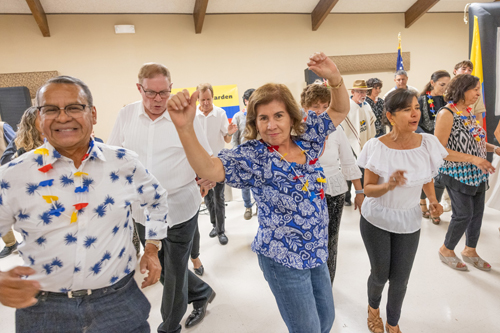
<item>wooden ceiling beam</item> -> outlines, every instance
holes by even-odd
[[[46,15],[42,6],[40,2],[40,0],[26,0],[27,3],[30,9],[35,20],[38,25],[41,32],[44,37],[50,37],[50,32],[48,24]]]
[[[193,15],[195,27],[195,33],[199,35],[202,31],[204,20],[205,17],[208,4],[208,0],[196,0]]]
[[[326,18],[330,13],[339,0],[320,0],[316,6],[311,14],[312,24],[312,29],[313,31],[317,31],[320,26]]]
[[[405,13],[405,28],[408,28],[412,25],[422,16],[430,10],[435,4],[439,2],[439,0],[417,0]]]

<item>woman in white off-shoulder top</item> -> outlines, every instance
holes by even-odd
[[[398,89],[389,94],[385,100],[386,116],[392,126],[391,132],[379,138],[372,139],[366,143],[358,158],[358,166],[365,168],[365,193],[367,197],[362,206],[362,215],[360,223],[361,234],[370,260],[371,272],[368,281],[368,326],[372,332],[382,333],[384,329],[379,313],[379,307],[384,286],[389,281],[386,328],[388,332],[401,332],[398,323],[409,277],[418,245],[421,223],[419,200],[422,188],[429,199],[431,216],[439,216],[443,211],[436,198],[433,180],[448,153],[433,134],[415,134],[421,114],[416,94],[410,90]]]
[[[354,201],[355,205],[355,209],[360,209],[364,199],[361,181],[362,174],[353,155],[352,150],[347,137],[342,127],[338,126],[335,131],[328,136],[325,142],[323,153],[319,158],[319,162],[323,169],[326,177],[327,185],[325,193],[327,204],[329,217],[328,232],[328,255],[327,264],[332,285],[334,280],[336,269],[339,228],[344,206],[345,194],[348,190],[346,179],[352,181],[357,193]],[[329,107],[331,96],[330,91],[322,82],[312,84],[306,87],[301,95],[301,105],[305,111],[313,111],[318,115],[326,111]]]

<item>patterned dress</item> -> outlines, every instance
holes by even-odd
[[[263,141],[251,140],[231,150],[226,149],[221,151],[218,156],[223,164],[226,176],[225,180],[228,185],[238,188],[250,188],[258,205],[258,214],[259,226],[257,234],[252,244],[252,251],[270,258],[287,267],[297,269],[311,269],[326,263],[328,255],[328,212],[325,198],[326,182],[324,173],[317,159],[321,153],[326,136],[336,129],[326,112],[318,116],[313,112],[309,112],[305,125],[305,133],[298,137],[293,137],[295,143],[306,152],[306,164],[289,163]]]
[[[383,135],[387,133],[386,132],[385,126],[382,122],[383,117],[384,113],[384,99],[380,98],[377,99],[377,102],[374,102],[370,97],[366,97],[366,102],[371,106],[372,110],[376,117],[375,126],[376,130],[376,134],[375,137],[378,137]]]
[[[471,163],[467,162],[459,162],[445,161],[439,172],[439,179],[445,184],[458,191],[468,194],[474,195],[478,188],[484,188],[487,184],[489,175]],[[447,108],[445,108],[453,114],[453,123],[449,139],[447,145],[448,149],[467,154],[480,157],[486,159],[486,144],[484,140],[477,142],[471,133],[469,128],[464,125],[464,121],[458,115]],[[480,128],[480,134],[485,134],[484,129]]]

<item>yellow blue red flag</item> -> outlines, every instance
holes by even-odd
[[[481,98],[483,98],[483,104],[484,102],[484,88],[483,73],[482,56],[480,34],[478,24],[478,17],[474,16],[473,38],[471,48],[470,60],[473,64],[473,70],[471,74],[479,78],[481,89],[482,94]],[[483,117],[483,126],[486,131],[486,122],[484,121],[485,113],[481,116]]]
[[[238,90],[236,85],[221,85],[219,86],[212,86],[214,91],[214,95],[213,104],[220,107],[226,111],[227,117],[230,121],[237,112],[240,111]],[[188,90],[190,94],[196,91],[196,87],[192,87],[188,88],[182,88],[172,89],[172,95],[184,89]]]
[[[401,35],[399,32],[398,37],[398,54],[396,68],[397,72],[399,70],[404,70],[404,66],[403,62],[401,46]]]

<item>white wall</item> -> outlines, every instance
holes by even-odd
[[[97,136],[107,139],[120,107],[140,98],[135,86],[139,67],[146,62],[154,61],[163,63],[171,70],[174,87],[190,87],[207,81],[214,85],[237,84],[241,95],[248,88],[255,88],[267,82],[286,83],[298,99],[304,84],[304,69],[309,55],[316,51],[324,51],[328,56],[396,52],[398,31],[402,33],[402,47],[404,52],[411,52],[411,66],[409,84],[422,89],[433,71],[440,69],[452,71],[454,64],[468,57],[468,28],[463,22],[463,14],[436,14],[425,15],[409,29],[404,29],[404,14],[350,14],[330,15],[317,32],[311,31],[310,15],[206,15],[202,34],[195,34],[193,19],[191,15],[48,15],[51,37],[43,38],[32,16],[26,15],[0,15],[0,73],[7,73],[56,70],[63,74],[79,77],[90,86],[98,112]],[[348,75],[343,78],[349,87],[355,79],[377,77],[384,81],[383,94],[393,86],[392,72]],[[131,35],[115,35],[114,24],[134,24],[137,32]]]

